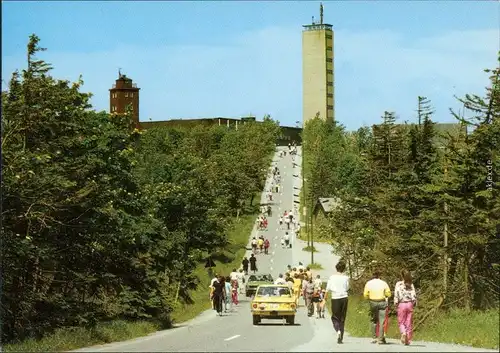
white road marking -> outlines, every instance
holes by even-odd
[[[274,270],[272,269],[274,268],[270,267],[270,271]]]
[[[234,335],[234,336],[224,339],[224,341],[229,341],[234,339],[240,337],[240,335]]]
[[[274,244],[274,247],[277,247],[277,244]]]
[[[275,251],[273,251],[272,253],[273,257],[275,255]],[[275,243],[275,245],[276,245],[276,244]]]
[[[279,236],[275,236],[274,239],[276,240],[278,237]],[[274,254],[273,253],[273,255],[274,255]]]
[[[273,263],[275,261],[272,259],[270,259],[270,262]]]

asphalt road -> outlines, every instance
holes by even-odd
[[[203,352],[233,352],[237,351],[254,352],[273,352],[277,351],[300,352],[324,352],[341,351],[390,352],[407,351],[411,352],[444,351],[452,352],[493,351],[453,345],[422,342],[416,342],[408,347],[402,346],[394,340],[389,340],[388,345],[372,345],[369,338],[353,338],[346,333],[343,345],[337,345],[330,319],[308,318],[304,307],[300,307],[296,315],[295,326],[285,325],[280,321],[264,320],[257,327],[252,324],[249,302],[245,297],[231,312],[220,317],[212,310],[206,311],[198,317],[175,328],[133,340],[86,348],[77,351],[84,352],[144,352],[148,351]],[[300,261],[307,261],[308,253],[302,251],[303,243],[292,238],[293,249],[281,249],[280,240],[285,231],[278,229],[278,214],[293,209],[294,194],[299,195],[301,183],[300,176],[293,176],[300,173],[300,157],[296,157],[297,167],[293,168],[291,158],[287,153],[287,157],[279,158],[277,153],[273,163],[277,164],[282,176],[282,187],[281,194],[274,194],[273,214],[269,221],[269,229],[263,234],[271,241],[270,255],[258,255],[257,265],[260,273],[270,273],[275,277],[286,268],[288,264],[295,265]],[[325,270],[321,272],[322,278],[326,276],[337,260],[329,252],[320,250],[321,262]],[[264,194],[262,202],[266,203]],[[251,236],[256,234],[255,228]],[[327,249],[326,245],[321,248]]]

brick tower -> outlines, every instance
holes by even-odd
[[[110,90],[110,113],[125,114],[128,106],[131,105],[133,123],[135,128],[139,128],[139,92],[140,88],[128,77],[119,71],[119,77]]]

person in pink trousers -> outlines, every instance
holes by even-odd
[[[410,344],[412,337],[412,323],[413,311],[416,306],[417,302],[415,287],[412,282],[412,278],[411,274],[408,270],[404,269],[401,273],[402,280],[396,283],[394,293],[394,304],[397,309],[398,324],[401,334],[401,342],[406,345]]]

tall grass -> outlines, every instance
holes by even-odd
[[[151,322],[143,321],[130,322],[119,320],[110,322],[97,324],[94,328],[75,327],[58,329],[52,334],[47,336],[41,340],[29,339],[20,343],[3,345],[4,352],[36,352],[59,351],[67,351],[94,345],[126,340],[147,335],[160,329],[160,325]]]
[[[497,309],[493,309],[486,311],[473,311],[467,312],[461,309],[456,309],[448,311],[441,311],[429,318],[414,333],[414,340],[459,344],[482,348],[499,349],[499,313]],[[349,299],[346,323],[346,332],[355,337],[371,337],[370,324],[370,320],[367,301],[358,296],[352,296]],[[397,318],[394,316],[390,316],[387,338],[399,338],[400,334],[397,325]],[[330,301],[327,305],[331,313]]]

